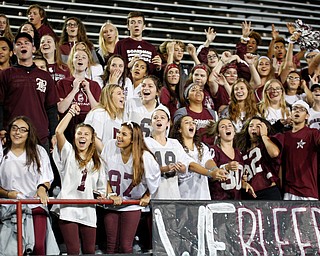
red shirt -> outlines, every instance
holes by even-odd
[[[45,143],[49,135],[49,122],[46,110],[47,109],[57,104],[58,100],[57,94],[54,82],[48,72],[39,69],[34,65],[31,67],[13,66],[0,72],[0,103],[3,107],[4,114],[3,119],[3,127],[6,128],[8,124],[14,117],[22,115],[29,117],[33,123],[37,131],[37,134],[42,143]]]
[[[318,166],[317,153],[320,142],[320,131],[306,126],[297,132],[288,131],[283,134],[278,134],[274,136],[277,138],[282,145],[283,149],[282,152],[283,168],[283,172],[285,172],[284,180],[285,188],[285,192],[287,192],[297,196],[319,198],[318,193]]]
[[[213,181],[209,178],[209,187],[212,200],[230,200],[228,199],[237,200],[241,200],[241,192],[243,171],[243,162],[241,154],[239,150],[235,149],[235,158],[233,159],[229,158],[222,150],[217,144],[212,147],[214,150],[214,157],[213,159],[216,163],[219,168],[223,168],[227,164],[232,161],[236,161],[239,162],[239,167],[238,171],[229,171],[228,177],[226,181],[224,182]]]
[[[158,54],[156,50],[155,46],[148,42],[143,40],[139,41],[133,39],[129,37],[128,37],[117,42],[116,46],[115,47],[114,54],[118,54],[121,55],[124,59],[127,65],[135,55],[139,55],[141,60],[142,59],[147,63],[149,64],[150,68],[151,71],[155,70],[155,66],[152,64],[151,60]]]

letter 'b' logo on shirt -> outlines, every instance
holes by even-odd
[[[36,78],[37,87],[36,90],[38,90],[44,93],[46,91],[47,81],[45,80],[39,79],[41,78]]]

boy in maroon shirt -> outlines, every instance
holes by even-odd
[[[299,100],[292,105],[292,113],[293,129],[282,134],[278,134],[275,136],[281,143],[283,147],[282,151],[283,167],[284,200],[319,200],[318,191],[318,168],[317,153],[320,142],[320,131],[306,126],[306,120],[308,120],[309,114],[308,115],[309,108],[308,104],[303,100]]]
[[[118,54],[122,56],[130,69],[134,62],[139,59],[143,59],[146,63],[150,64],[150,68],[151,72],[157,69],[158,71],[161,69],[161,65],[162,61],[156,50],[155,46],[148,42],[142,39],[142,33],[145,28],[145,19],[144,15],[140,12],[129,12],[127,20],[127,27],[130,33],[130,37],[121,40],[117,43],[115,47],[114,54]]]
[[[54,82],[48,72],[38,69],[33,62],[33,53],[35,50],[32,37],[27,33],[19,33],[16,37],[14,43],[14,51],[19,63],[0,72],[0,129],[2,137],[5,135],[5,129],[8,124],[14,117],[22,115],[30,118],[35,126],[41,143],[48,151],[49,147],[49,137],[54,135],[56,126],[58,122],[57,115],[57,105],[58,99]]]

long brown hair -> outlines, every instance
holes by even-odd
[[[94,129],[91,125],[82,123],[81,123],[77,125],[75,129],[76,130],[81,127],[85,127],[89,128],[92,134],[91,143],[88,148],[85,159],[83,159],[80,157],[78,148],[75,146],[75,142],[74,140],[73,146],[75,153],[75,157],[80,167],[81,168],[85,167],[90,161],[92,159],[94,164],[93,171],[99,170],[101,166],[101,161],[97,150],[95,146],[95,133]]]
[[[117,108],[112,98],[114,92],[116,88],[121,88],[119,89],[123,90],[121,86],[117,84],[111,84],[104,86],[101,92],[99,101],[98,106],[93,109],[100,108],[102,108],[106,110],[109,115],[111,119],[122,118],[124,110],[125,109],[121,109]]]
[[[14,122],[18,120],[22,120],[27,123],[28,127],[28,136],[25,143],[26,157],[26,164],[29,168],[32,165],[36,165],[38,173],[40,173],[41,164],[40,161],[40,155],[36,145],[40,144],[39,140],[37,136],[36,130],[33,124],[29,118],[25,116],[17,116],[9,123],[8,128],[9,134],[10,132]],[[12,145],[12,141],[10,135],[7,138],[4,151],[4,155],[7,155],[8,153],[11,149]]]
[[[66,26],[68,21],[71,20],[73,20],[77,23],[78,27],[77,40],[79,42],[83,42],[88,45],[91,51],[94,47],[91,41],[88,39],[86,30],[85,26],[81,20],[79,18],[75,17],[70,17],[66,19],[62,29],[59,45],[64,45],[62,44],[68,43],[68,34],[66,30],[67,26]]]
[[[231,94],[231,101],[229,105],[229,116],[231,120],[236,121],[241,115],[240,109],[238,105],[238,101],[235,96],[234,89],[235,85],[239,84],[241,82],[245,84],[248,92],[247,98],[243,101],[245,101],[244,105],[245,109],[245,118],[247,119],[253,116],[257,115],[258,111],[256,104],[256,102],[253,89],[252,88],[246,80],[242,78],[240,78],[232,85]]]
[[[136,186],[141,182],[143,174],[144,174],[145,170],[144,171],[143,153],[146,151],[150,152],[152,156],[153,155],[146,145],[144,141],[144,138],[140,127],[137,123],[131,122],[126,122],[128,123],[124,123],[120,126],[124,126],[128,128],[131,132],[132,149],[133,163],[132,170],[133,168],[133,185]]]
[[[185,144],[184,139],[181,132],[179,131],[181,128],[181,124],[184,118],[187,117],[192,117],[188,115],[185,115],[181,117],[174,123],[172,130],[171,128],[170,137],[173,138],[174,138],[178,140],[183,147],[186,152],[188,153],[189,151]],[[202,160],[204,149],[199,136],[196,132],[193,138],[193,142],[195,145],[198,151],[198,156],[200,161]]]
[[[0,17],[2,17],[6,19],[6,26],[4,31],[2,35],[2,36],[8,38],[12,43],[14,39],[14,36],[11,29],[8,17],[4,14],[0,14]]]

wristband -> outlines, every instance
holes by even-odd
[[[241,36],[241,40],[248,42],[250,39],[249,37],[245,37]]]
[[[110,199],[111,196],[117,196],[117,193],[108,193],[107,198],[108,199]]]
[[[45,184],[39,184],[37,187],[38,190],[40,187],[44,187],[47,193],[49,189],[48,188]]]
[[[208,169],[207,176],[210,177],[212,176],[210,175],[212,171],[216,170],[214,169],[219,169],[217,168],[219,167],[216,166],[212,167],[209,171]]]
[[[68,112],[69,113],[74,117],[75,115],[75,111],[74,110],[70,108]]]

